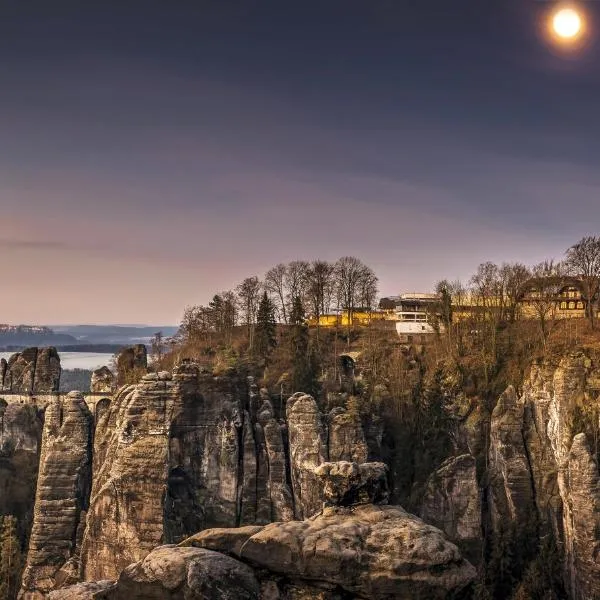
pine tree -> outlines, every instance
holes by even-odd
[[[292,308],[290,318],[291,329],[290,338],[292,362],[292,384],[294,392],[303,392],[314,395],[318,392],[318,387],[317,376],[318,368],[316,358],[310,347],[309,331],[305,321],[305,313],[303,305],[299,297],[295,297],[292,304]]]
[[[255,351],[257,356],[266,360],[275,346],[277,341],[276,336],[276,323],[274,314],[275,308],[272,302],[265,291],[259,304],[257,316],[257,322],[255,336]]]
[[[17,533],[17,519],[13,516],[9,516],[0,517],[0,600],[12,600],[17,597],[21,569],[22,567],[22,557],[19,539]]]

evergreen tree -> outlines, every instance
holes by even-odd
[[[19,539],[17,533],[17,520],[15,516],[8,516],[0,517],[0,600],[12,600],[17,597],[20,576],[22,565],[22,557]]]
[[[290,316],[291,331],[290,338],[292,362],[292,384],[294,392],[303,392],[314,395],[318,392],[318,385],[317,378],[318,368],[316,358],[310,347],[309,331],[305,321],[305,312],[301,299],[297,296],[293,301]]]
[[[276,323],[274,314],[275,310],[274,304],[270,299],[265,291],[259,303],[255,336],[255,349],[256,353],[260,358],[267,359],[276,344]]]

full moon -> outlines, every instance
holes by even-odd
[[[561,38],[566,40],[575,38],[580,33],[582,26],[582,21],[580,16],[577,11],[571,8],[567,8],[558,11],[553,17],[552,24],[554,32]]]

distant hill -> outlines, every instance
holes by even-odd
[[[73,336],[66,333],[57,333],[47,327],[19,325],[20,326],[6,325],[0,325],[0,348],[8,348],[34,346],[55,346],[77,344],[77,339]]]
[[[0,349],[11,351],[33,346],[56,346],[59,350],[97,352],[113,352],[124,346],[140,343],[148,344],[153,336],[158,332],[162,332],[164,337],[173,336],[179,328],[172,326],[129,326],[105,325],[41,326],[19,325],[0,325]]]
[[[117,344],[124,345],[138,343],[148,343],[155,334],[160,331],[164,337],[169,337],[177,333],[178,327],[172,326],[133,326],[111,325],[62,325],[51,327],[54,332],[71,336],[75,338],[78,343],[93,344]]]

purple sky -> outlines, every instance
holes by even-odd
[[[560,258],[565,248],[583,235],[600,233],[600,45],[600,2],[584,3],[592,36],[587,48],[576,56],[556,55],[539,36],[540,20],[552,4],[522,0],[397,2],[391,0],[287,2],[217,0],[190,2],[56,2],[7,2],[0,9],[0,241],[4,290],[0,298],[0,321],[12,323],[178,323],[185,305],[205,302],[217,291],[235,286],[244,276],[259,274],[277,262],[356,255],[377,271],[383,295],[409,290],[429,290],[441,277],[467,279],[481,261],[515,260],[532,263],[548,257]]]

